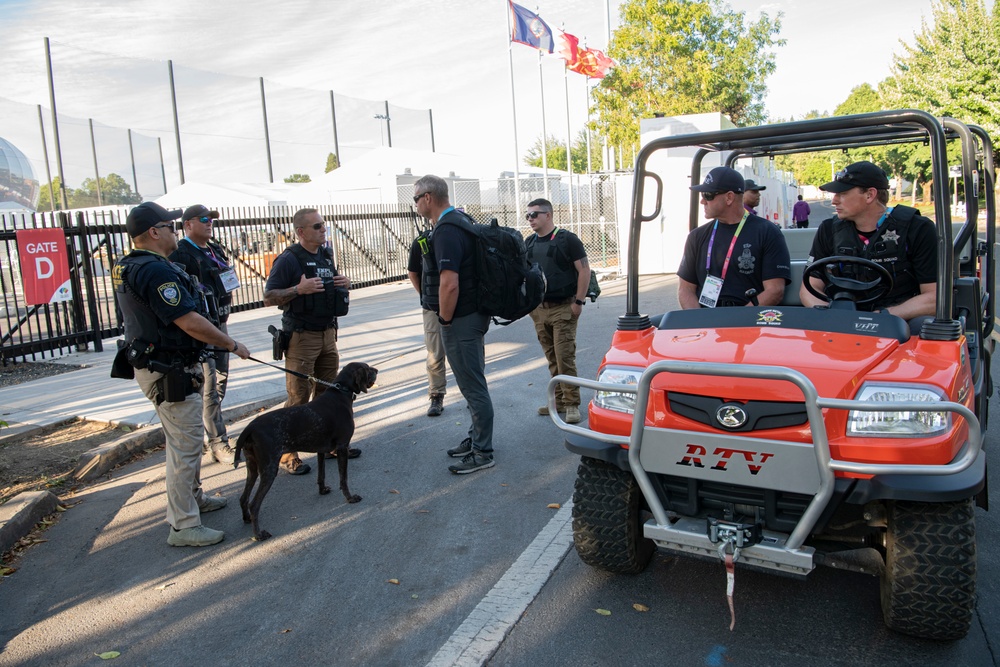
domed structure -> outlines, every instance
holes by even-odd
[[[0,136],[0,209],[25,208],[34,210],[37,202],[40,189],[39,183],[35,177],[30,163],[26,156],[16,147]]]

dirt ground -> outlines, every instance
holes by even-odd
[[[64,424],[49,426],[39,431],[0,442],[0,505],[16,494],[26,491],[48,489],[59,495],[69,492],[76,483],[67,479],[76,467],[80,455],[90,449],[120,438],[125,432],[104,423],[77,421]],[[73,370],[76,366],[43,362],[31,362],[0,366],[0,386],[9,386]]]

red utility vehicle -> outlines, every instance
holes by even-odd
[[[595,381],[558,375],[549,385],[549,413],[565,434],[565,447],[581,457],[572,503],[575,550],[588,565],[621,574],[643,571],[656,548],[682,555],[735,562],[735,571],[747,567],[803,578],[821,564],[880,576],[883,617],[888,628],[924,638],[956,639],[968,633],[976,600],[975,506],[987,508],[986,461],[982,447],[987,418],[994,315],[995,175],[991,140],[982,129],[910,109],[660,138],[646,145],[637,157],[629,241],[627,305]],[[659,216],[663,193],[661,179],[647,168],[650,156],[665,149],[695,150],[690,181],[700,184],[702,158],[716,152],[731,166],[737,158],[913,142],[928,143],[932,156],[936,226],[939,237],[936,315],[914,336],[905,321],[889,314],[861,312],[855,306],[886,287],[887,274],[866,284],[839,277],[833,267],[861,261],[846,257],[807,266],[805,256],[792,252],[794,280],[782,306],[680,310],[650,317],[639,311],[638,267],[640,227]],[[566,424],[556,413],[554,385],[562,380],[595,390],[586,427]],[[947,143],[960,144],[967,219],[953,227],[949,208]],[[799,275],[823,277],[828,308],[798,306]],[[698,223],[698,192],[690,198],[691,228]],[[986,228],[981,241],[977,213],[984,197]]]

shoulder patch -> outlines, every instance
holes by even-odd
[[[160,285],[157,290],[162,300],[167,304],[171,306],[177,306],[180,301],[180,290],[176,282],[171,282]]]

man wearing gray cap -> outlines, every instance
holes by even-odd
[[[167,522],[171,525],[167,542],[172,546],[207,546],[222,541],[225,533],[202,525],[200,515],[226,506],[226,498],[206,495],[201,489],[200,472],[203,435],[199,358],[206,344],[228,350],[246,360],[250,352],[205,318],[204,300],[189,275],[166,259],[178,246],[174,220],[181,216],[181,210],[168,211],[155,203],[147,202],[135,207],[127,217],[126,228],[135,248],[115,265],[112,278],[116,299],[122,313],[125,344],[115,361],[113,373],[115,377],[134,377],[144,394],[154,405],[164,431],[166,447]]]
[[[185,210],[183,215],[184,237],[170,256],[170,260],[182,266],[202,289],[207,301],[209,317],[224,334],[228,332],[227,325],[232,299],[232,292],[240,286],[238,277],[223,248],[212,240],[214,224],[218,221],[218,212],[201,205],[194,205]],[[202,364],[204,380],[202,387],[203,409],[203,421],[208,441],[206,447],[216,461],[226,465],[234,464],[235,452],[230,445],[221,406],[226,394],[229,372],[229,351],[214,347]]]
[[[833,193],[832,202],[837,216],[823,221],[817,230],[810,253],[809,262],[833,256],[852,256],[873,261],[886,268],[893,277],[892,290],[876,301],[860,308],[866,310],[888,312],[910,321],[912,333],[918,333],[922,318],[934,315],[936,304],[937,237],[933,222],[913,208],[900,205],[888,207],[889,183],[886,174],[879,166],[867,161],[861,161],[850,165],[836,174],[833,181],[820,186],[821,190]],[[826,303],[810,294],[803,285],[799,290],[803,306],[822,306]],[[851,267],[852,277],[870,281],[875,274],[871,270]],[[823,285],[819,279],[811,279],[813,287],[822,293]]]
[[[689,233],[678,273],[678,298],[682,309],[708,307],[752,305],[753,299],[746,293],[754,289],[759,306],[780,304],[786,286],[791,280],[789,253],[782,234],[776,226],[746,210],[743,205],[745,182],[740,173],[729,167],[716,167],[707,174],[703,183],[690,188],[700,194],[705,217],[710,221]]]

